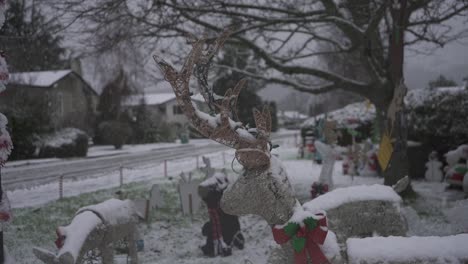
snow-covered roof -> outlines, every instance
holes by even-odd
[[[297,111],[281,111],[279,112],[278,113],[278,117],[280,117],[290,119],[307,119],[309,116],[303,114]]]
[[[453,87],[440,87],[432,89],[419,89],[409,90],[405,98],[405,104],[409,106],[418,106],[420,105],[427,100],[428,100],[436,96],[444,94],[449,94],[454,95],[464,93],[468,93],[468,91],[465,87],[461,86],[455,86]]]
[[[147,106],[148,105],[158,105],[163,104],[176,99],[176,97],[174,93],[149,93],[149,94],[129,96],[123,103],[124,106],[136,106],[140,104],[142,99],[144,99]],[[203,98],[200,94],[196,94],[192,96],[192,99],[196,101],[204,101]]]
[[[347,127],[357,123],[363,123],[370,122],[375,119],[376,113],[375,106],[366,102],[360,102],[356,103],[350,104],[343,108],[332,111],[327,114],[328,119],[337,121],[339,127]],[[315,121],[325,117],[325,114],[321,114],[314,117],[307,119],[301,126],[311,126],[315,125]]]
[[[10,73],[9,79],[8,83],[10,84],[27,86],[41,88],[47,88],[52,86],[59,81],[68,75],[73,74],[83,81],[91,91],[97,95],[98,93],[94,88],[90,86],[88,82],[81,76],[72,70],[68,69],[69,70],[45,71],[26,72]]]
[[[9,84],[25,85],[37,87],[49,87],[72,72],[72,70],[60,70],[56,71],[42,71],[32,72],[10,73]]]

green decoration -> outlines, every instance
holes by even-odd
[[[300,225],[296,223],[290,222],[284,227],[284,232],[290,237],[294,236],[300,228]]]
[[[294,238],[292,240],[292,245],[295,251],[299,253],[300,252],[302,252],[305,247],[306,242],[306,238],[304,237],[300,237],[294,236]]]
[[[311,217],[304,219],[304,222],[308,230],[312,230],[317,227],[318,223],[319,222],[315,219]]]

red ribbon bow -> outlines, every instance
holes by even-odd
[[[305,238],[305,245],[300,252],[294,251],[295,255],[295,264],[307,264],[308,255],[311,260],[313,264],[327,264],[330,262],[328,260],[321,250],[319,245],[323,245],[324,242],[328,233],[326,216],[322,214],[315,214],[322,217],[317,221],[317,225],[312,230],[308,229],[306,224],[301,225],[297,231],[294,237],[289,236],[285,231],[284,228],[279,228],[273,227],[272,229],[273,235],[275,242],[281,245],[291,240]],[[293,247],[297,247],[293,245]]]

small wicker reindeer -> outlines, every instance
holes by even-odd
[[[206,41],[202,40],[196,41],[181,70],[177,71],[162,59],[155,57],[156,61],[164,74],[166,80],[171,84],[179,104],[192,125],[203,135],[215,141],[230,147],[236,149],[235,157],[244,168],[243,175],[225,191],[221,201],[221,207],[227,214],[238,215],[254,214],[262,216],[271,226],[285,224],[293,214],[294,208],[298,203],[293,194],[292,188],[287,178],[286,171],[276,157],[270,154],[270,144],[269,139],[271,128],[271,118],[269,110],[265,107],[262,112],[254,109],[255,129],[247,129],[239,122],[234,121],[230,118],[232,109],[235,111],[237,98],[246,81],[242,80],[232,89],[227,90],[223,99],[215,101],[213,94],[209,92],[207,81],[209,66],[213,56],[223,44],[229,34],[225,33],[204,51]],[[190,78],[194,70],[197,77],[201,93],[211,109],[217,110],[217,115],[211,116],[198,110],[192,102],[189,87]],[[284,247],[289,247],[292,255],[291,243],[286,243]],[[283,260],[276,263],[287,263]],[[292,256],[286,259],[293,260]]]

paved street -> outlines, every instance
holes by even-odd
[[[62,175],[66,175],[66,178],[80,179],[92,177],[113,169],[117,169],[121,166],[128,167],[135,167],[147,165],[152,163],[158,164],[166,160],[171,160],[206,154],[221,151],[229,148],[213,142],[206,145],[191,145],[191,144],[168,148],[132,153],[123,153],[116,155],[100,157],[67,159],[15,167],[7,167],[2,170],[2,181],[5,189],[10,190],[21,188],[28,188],[55,181]],[[291,137],[291,135],[280,135],[274,136],[275,140]]]

